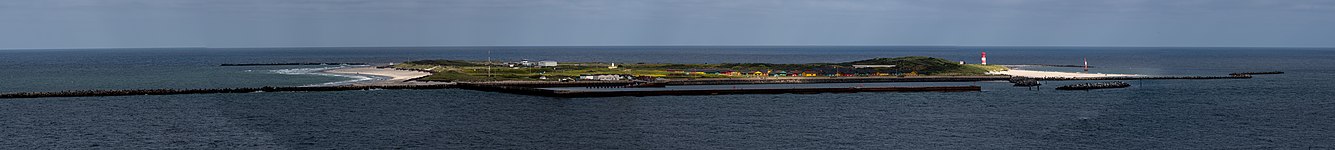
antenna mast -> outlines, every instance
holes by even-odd
[[[492,50],[488,49],[487,53],[488,59],[486,66],[487,66],[487,71],[488,77],[492,77],[492,71],[491,69],[493,64],[492,61]]]

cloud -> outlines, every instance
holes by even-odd
[[[189,38],[206,39],[207,43],[238,47],[257,46],[442,45],[613,45],[771,44],[950,45],[1099,45],[1163,44],[1167,41],[1210,44],[1286,44],[1331,45],[1327,40],[1335,37],[1335,30],[1325,29],[1335,24],[1335,1],[1325,0],[0,0],[0,34],[0,45],[22,45],[29,47],[83,45],[142,46],[195,44],[199,41],[171,42]]]

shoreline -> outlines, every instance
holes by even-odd
[[[347,67],[330,69],[319,71],[317,73],[345,76],[364,76],[371,79],[357,79],[344,81],[316,84],[316,86],[358,85],[399,85],[412,84],[410,83],[405,83],[405,81],[430,75],[430,73],[414,71],[379,68],[372,66],[360,66],[356,67]]]

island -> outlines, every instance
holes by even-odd
[[[1082,72],[1059,72],[1013,69],[1012,65],[966,64],[933,57],[910,56],[891,58],[877,58],[847,62],[791,64],[751,63],[696,64],[640,63],[621,64],[608,62],[590,62],[560,63],[553,61],[503,61],[499,62],[468,60],[419,60],[380,66],[342,67],[321,71],[325,73],[336,74],[380,76],[375,80],[338,85],[304,86],[278,86],[227,88],[181,89],[76,90],[70,91],[0,93],[0,99],[15,98],[106,96],[278,92],[401,89],[463,89],[537,96],[570,98],[593,97],[682,95],[851,93],[860,92],[959,92],[982,91],[982,87],[977,85],[887,86],[813,87],[800,86],[800,84],[904,82],[954,82],[1009,81],[1017,86],[1029,87],[1043,85],[1038,81],[1079,80],[1153,80],[1176,79],[1251,79],[1252,75],[1283,74],[1279,71],[1234,73],[1227,76],[1154,76],[1131,74],[1109,74]],[[1126,82],[1086,83],[1063,86],[1058,89],[1082,90],[1130,87]],[[740,85],[744,84],[778,84],[783,85],[758,88],[671,89],[667,86],[722,85]],[[664,88],[667,90],[586,90],[560,87],[607,88]]]
[[[893,58],[878,58],[848,62],[830,63],[784,64],[760,63],[682,64],[654,63],[633,63],[627,64],[591,62],[560,63],[549,61],[531,61],[525,60],[509,62],[497,62],[458,60],[421,60],[395,64],[389,67],[398,69],[430,72],[431,74],[414,80],[421,81],[469,82],[502,81],[597,81],[636,80],[649,81],[666,79],[751,78],[778,78],[883,77],[946,76],[1005,76],[988,73],[1008,70],[1008,68],[998,65],[963,64],[940,58],[920,56],[910,56]]]

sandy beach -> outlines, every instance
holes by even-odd
[[[328,73],[339,74],[364,75],[368,75],[388,77],[390,79],[383,80],[367,83],[355,83],[358,84],[384,84],[391,83],[400,84],[404,81],[411,79],[430,75],[430,73],[424,72],[403,70],[389,69],[384,69],[373,67],[356,67],[352,68],[344,68],[327,70],[322,72]]]
[[[1088,77],[1115,77],[1138,76],[1142,76],[1144,75],[1128,74],[1113,74],[1091,73],[1067,72],[1040,71],[1026,70],[1019,70],[1013,69],[1011,70],[995,72],[990,72],[987,74],[1000,74],[1016,76],[1027,77],[1065,77],[1069,78]]]

